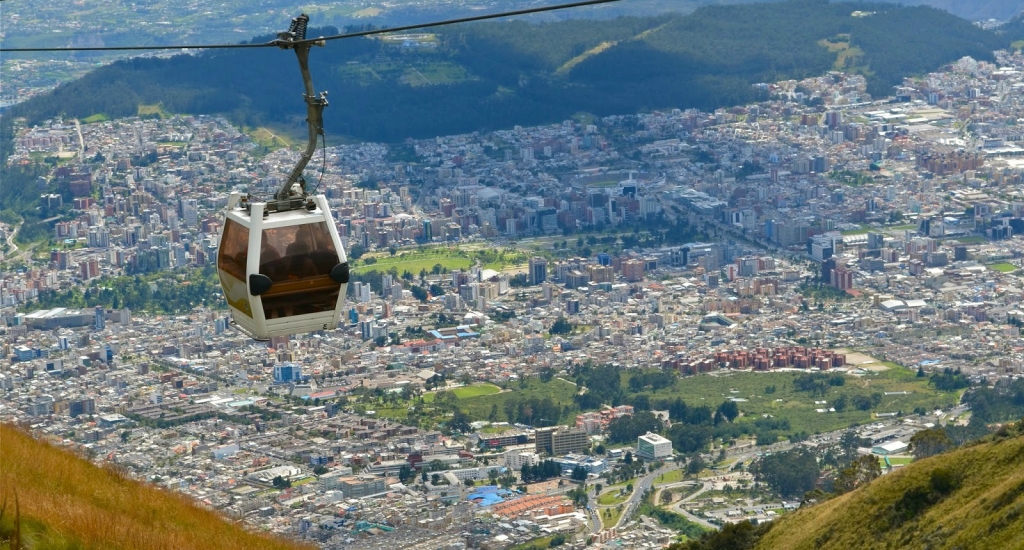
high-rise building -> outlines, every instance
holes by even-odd
[[[430,242],[433,237],[432,224],[432,220],[423,220],[423,242]]]
[[[547,259],[540,257],[534,257],[529,260],[529,281],[530,285],[539,285],[547,280]]]
[[[96,306],[94,312],[94,326],[95,330],[103,330],[105,327],[105,321],[106,319],[105,312],[102,306]]]
[[[537,453],[545,452],[553,456],[560,456],[566,454],[583,452],[589,445],[589,437],[585,429],[573,427],[560,426],[547,428],[537,430],[535,448]]]
[[[644,263],[639,260],[632,259],[621,262],[622,274],[625,280],[629,282],[638,282],[643,280],[644,276]]]
[[[831,285],[834,287],[845,291],[853,288],[853,271],[844,266],[837,266],[831,273]]]

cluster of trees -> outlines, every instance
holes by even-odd
[[[846,395],[841,395],[832,401],[832,407],[838,412],[843,412],[851,405],[858,410],[863,411],[868,411],[880,404],[883,398],[882,393],[876,392],[868,396],[858,394],[848,398]]]
[[[872,454],[868,454],[860,457],[855,460],[847,467],[839,471],[833,482],[833,491],[836,495],[845,493],[853,490],[877,478],[881,475],[881,466],[879,462],[878,457]]]
[[[672,387],[678,379],[676,375],[670,372],[657,370],[655,371],[644,371],[633,374],[629,377],[628,387],[631,392],[640,392],[648,389],[655,391]]]
[[[530,397],[531,398],[509,399],[503,405],[503,411],[509,423],[517,423],[539,427],[550,426],[558,424],[561,418],[569,416],[572,411],[567,407],[562,407],[549,397],[540,398]]]
[[[930,429],[922,430],[914,434],[910,440],[910,450],[916,459],[926,458],[932,456],[942,453],[954,447],[954,443],[946,432],[944,428],[940,427],[936,427]]]
[[[648,411],[637,412],[631,416],[626,416],[615,419],[608,424],[608,442],[613,444],[628,443],[635,443],[638,437],[649,432],[659,433],[662,428],[662,423],[654,414]]]
[[[975,387],[964,395],[963,402],[971,407],[972,418],[985,423],[1004,422],[1009,420],[1018,419],[1024,416],[1024,380],[1019,379],[1009,382],[1001,381],[992,387]]]
[[[100,306],[113,309],[128,308],[133,310],[172,314],[186,312],[200,305],[207,305],[218,302],[214,295],[220,291],[215,268],[209,266],[184,273],[185,283],[179,282],[174,274],[166,274],[158,279],[146,278],[137,275],[98,279],[85,288],[76,285],[65,291],[45,290],[40,293],[38,302],[32,304],[33,308],[67,307],[88,308]]]
[[[586,364],[573,367],[571,374],[575,379],[578,388],[586,388],[585,392],[575,395],[574,400],[582,410],[599,408],[603,405],[617,406],[623,403],[624,397],[621,381],[621,370],[618,366],[608,365],[594,366]]]
[[[756,526],[747,520],[739,523],[727,523],[719,530],[713,530],[705,533],[698,538],[679,543],[675,543],[669,546],[667,550],[753,550],[760,539],[769,532],[776,522],[764,522]]]
[[[552,325],[548,332],[553,336],[556,335],[566,335],[571,333],[574,326],[564,317],[560,316]]]
[[[561,469],[559,465],[551,460],[546,460],[534,465],[525,464],[521,467],[520,474],[520,478],[523,483],[527,483],[541,481],[557,477],[561,474]]]
[[[934,372],[929,379],[929,384],[941,391],[954,391],[970,387],[970,382],[964,373],[958,368],[956,369],[946,368],[941,372]]]
[[[824,396],[828,391],[830,387],[839,387],[845,385],[845,377],[841,374],[810,373],[799,376],[793,381],[794,389],[798,391],[808,392],[815,396]]]
[[[798,448],[762,457],[750,467],[756,481],[767,483],[775,491],[785,497],[792,498],[799,497],[815,488],[821,469],[814,453],[804,448]]]

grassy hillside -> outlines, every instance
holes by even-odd
[[[310,62],[316,89],[330,91],[331,105],[324,113],[327,135],[393,142],[404,139],[561,121],[580,111],[606,115],[674,107],[711,109],[754,101],[760,97],[751,84],[821,74],[832,68],[841,53],[822,43],[841,34],[848,43],[843,64],[866,75],[870,94],[887,95],[903,76],[924,73],[966,55],[990,61],[994,49],[1007,47],[1014,37],[983,30],[938,9],[855,2],[831,3],[820,0],[789,0],[784,2],[703,7],[687,15],[674,14],[595,21],[577,20],[538,24],[510,21],[444,27],[412,40],[357,39],[333,42],[312,52]],[[113,64],[14,108],[12,114],[36,122],[62,113],[83,119],[100,113],[111,118],[137,114],[139,105],[159,105],[167,112],[201,114],[224,113],[243,126],[286,128],[300,123],[304,108],[297,94],[301,83],[292,53],[274,49],[213,51],[167,59],[134,59]],[[334,34],[335,28],[311,29],[309,35]],[[856,10],[870,15],[854,16]]]
[[[820,550],[862,548],[939,549],[997,549],[1024,548],[1024,441],[1024,424],[1004,431],[983,443],[913,463],[907,467],[882,477],[860,489],[787,516],[779,521],[757,544],[757,549]]]
[[[69,452],[39,441],[8,425],[0,425],[0,549],[156,550],[173,549],[278,550],[297,550],[309,547],[248,532],[211,511],[200,508],[187,498],[127,478],[115,470],[99,468]]]

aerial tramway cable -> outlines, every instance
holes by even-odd
[[[586,0],[576,2],[489,14],[425,23],[339,34],[315,38],[296,43],[298,45],[351,38],[362,37],[464,23],[554,11],[617,2],[622,0]],[[143,51],[197,49],[232,49],[276,47],[280,44],[276,41],[264,43],[213,44],[187,45],[141,46],[58,47],[0,48],[0,52],[66,52],[89,51]]]

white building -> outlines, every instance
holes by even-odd
[[[540,457],[536,452],[515,450],[508,450],[504,456],[506,467],[514,471],[520,471],[523,465],[536,466],[540,461]]]
[[[648,432],[647,434],[638,437],[637,454],[647,460],[655,460],[671,456],[672,452],[672,445],[671,441],[659,435]]]

